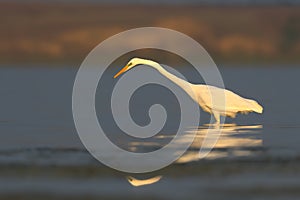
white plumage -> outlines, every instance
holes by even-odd
[[[191,85],[192,89],[197,96],[198,102],[200,106],[204,111],[209,112],[209,113],[214,115],[214,116],[217,122],[218,121],[219,115],[228,117],[235,118],[235,117],[237,113],[248,114],[249,112],[253,112],[262,113],[263,109],[261,105],[258,104],[255,100],[244,98],[238,95],[233,92],[226,89],[223,89],[212,86],[198,84],[200,85]],[[223,106],[224,104],[212,101],[211,94],[222,95],[224,94],[225,98],[225,106]]]
[[[226,116],[234,118],[237,113],[248,114],[246,113],[253,112],[262,113],[264,108],[255,101],[255,100],[244,98],[240,96],[229,90],[220,88],[214,86],[199,84],[192,84],[180,78],[179,78],[165,70],[161,65],[156,62],[150,60],[138,58],[133,58],[128,62],[126,66],[115,75],[114,78],[127,71],[135,66],[143,64],[143,65],[147,65],[155,69],[159,72],[164,76],[176,84],[189,94],[192,99],[205,111],[213,115],[217,123],[221,122],[220,121],[220,116]]]

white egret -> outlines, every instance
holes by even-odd
[[[231,91],[213,86],[201,84],[192,84],[172,74],[164,69],[161,65],[154,61],[145,59],[137,58],[133,58],[128,62],[126,66],[117,73],[114,77],[115,78],[127,71],[138,65],[146,65],[151,67],[155,69],[168,79],[175,83],[180,87],[197,103],[198,103],[203,110],[213,115],[216,121],[216,124],[219,124],[220,120],[220,116],[227,116],[233,118],[235,117],[237,113],[241,113],[246,114],[250,112],[262,113],[264,108],[255,101],[255,100],[244,98],[238,95]],[[224,95],[225,100],[223,104],[218,105],[217,101],[218,97],[214,94],[219,94]]]

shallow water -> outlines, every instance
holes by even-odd
[[[300,108],[299,101],[300,69],[290,66],[281,66],[270,68],[262,66],[238,66],[234,68],[226,67],[220,68],[226,87],[244,96],[254,98],[264,106],[264,114],[238,115],[236,119],[227,119],[221,135],[215,147],[206,158],[199,160],[199,151],[205,131],[209,128],[208,124],[210,116],[202,111],[201,116],[201,123],[199,127],[195,127],[190,131],[197,131],[197,135],[192,145],[184,155],[170,166],[156,172],[138,175],[121,173],[108,168],[97,161],[87,152],[81,143],[75,129],[73,122],[71,105],[73,83],[77,69],[65,67],[39,67],[1,66],[0,73],[1,108],[0,117],[0,196],[4,197],[25,198],[35,197],[62,198],[73,198],[88,197],[97,199],[101,197],[137,199],[142,198],[209,199],[218,199],[223,196],[232,199],[251,199],[255,198],[268,199],[300,199],[300,121],[298,114]],[[145,141],[128,139],[113,130],[109,137],[125,149],[136,152],[146,152],[158,149],[170,141],[174,135],[175,124],[171,124],[164,133]],[[125,177],[134,176],[136,182],[143,184],[145,179],[162,176],[156,183],[134,188]],[[136,111],[141,115],[146,114],[139,109],[145,104],[137,104]],[[138,118],[142,123],[148,119]],[[148,88],[155,93],[157,88]],[[176,109],[169,107],[172,112],[176,113]],[[105,152],[109,157],[111,152]],[[168,104],[173,104],[171,99]]]

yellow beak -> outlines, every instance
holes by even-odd
[[[120,75],[126,71],[127,71],[128,67],[127,65],[117,73],[114,77],[115,78],[116,78]]]

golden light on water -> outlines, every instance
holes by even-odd
[[[213,149],[204,159],[213,159],[222,158],[230,156],[251,156],[252,153],[251,148],[257,148],[262,147],[262,138],[258,134],[262,128],[262,125],[244,125],[228,124],[224,124],[222,128],[221,134]],[[192,137],[192,132],[196,130],[197,134],[189,150],[176,161],[176,163],[186,163],[199,160],[199,150],[207,133],[208,128],[212,129],[209,134],[214,134],[214,127],[207,124],[186,132],[186,136],[182,140],[178,141],[183,144],[185,143],[188,137]],[[160,148],[162,144],[160,143],[164,140],[171,139],[175,136],[173,135],[159,135],[155,137],[158,140],[149,142],[129,142],[129,149],[134,152],[138,151],[141,148],[149,148],[151,147]],[[174,151],[176,154],[176,148],[180,148],[180,144],[178,144],[178,147],[174,147]],[[217,135],[219,130],[217,127],[215,130]],[[254,136],[249,138],[249,134]]]

